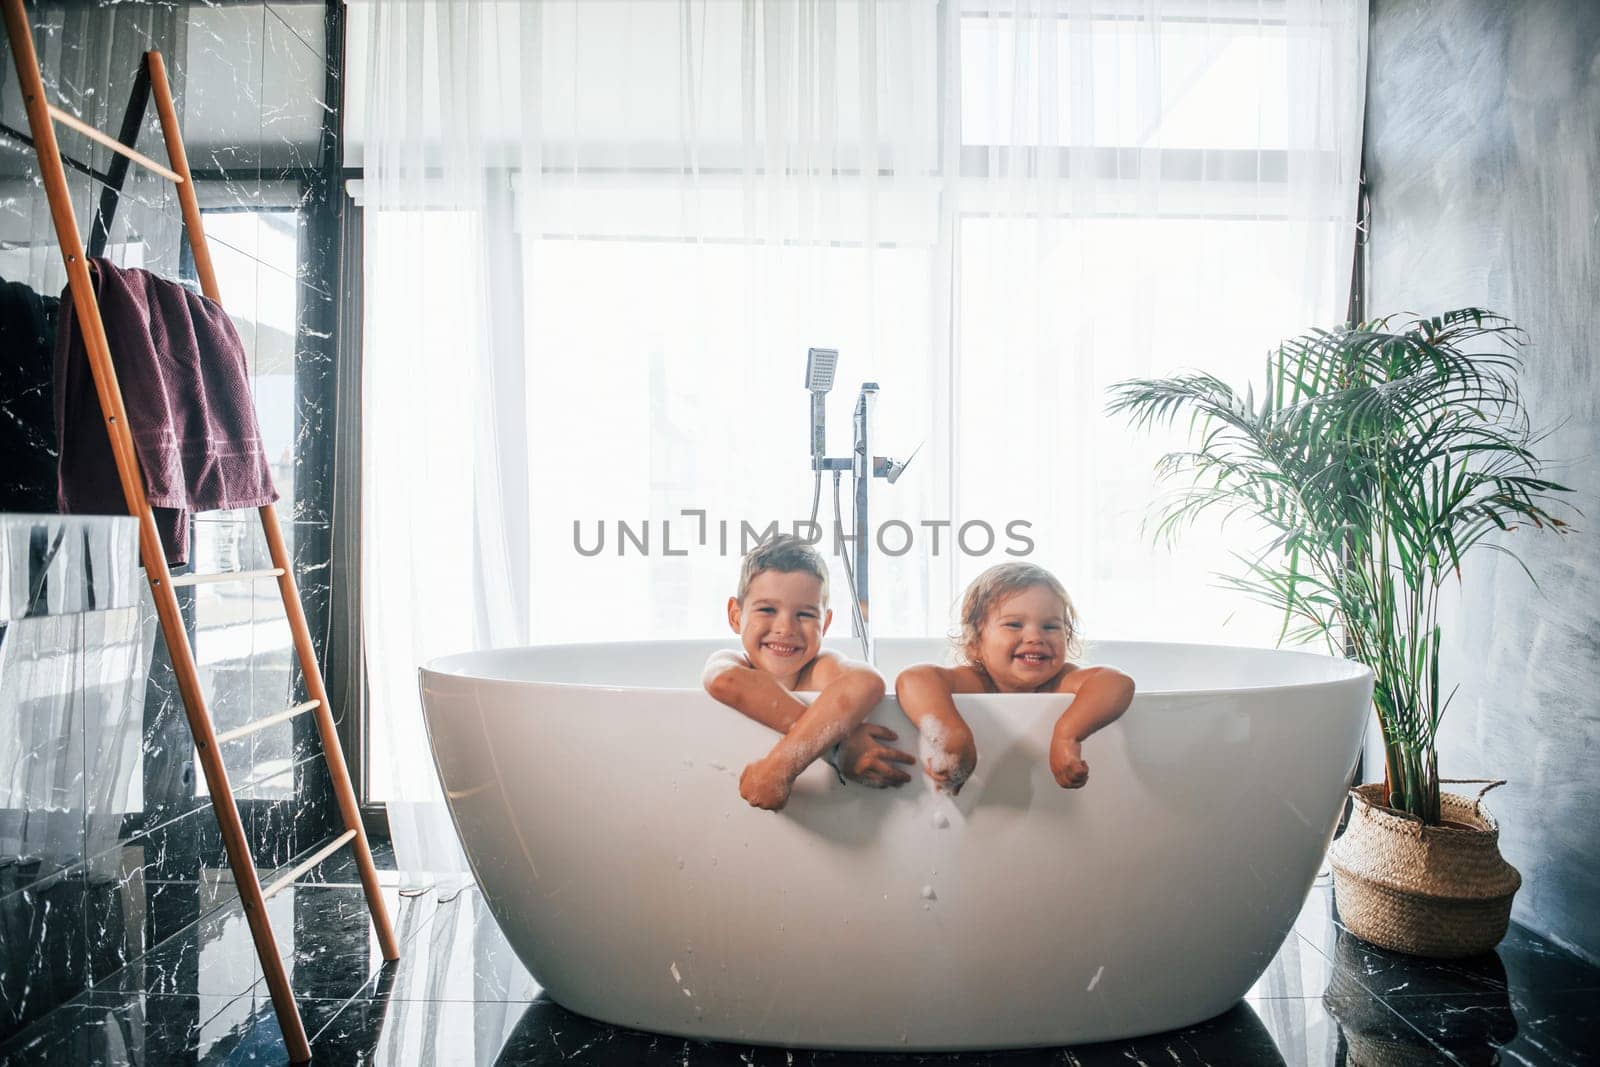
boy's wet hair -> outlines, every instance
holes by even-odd
[[[737,602],[743,606],[750,584],[759,574],[769,571],[784,573],[806,573],[817,577],[821,583],[822,606],[827,607],[829,590],[827,567],[822,557],[808,541],[790,534],[778,534],[761,542],[746,555],[742,563],[737,591]]]
[[[1035,586],[1047,588],[1061,599],[1063,607],[1067,657],[1072,658],[1079,650],[1079,620],[1072,602],[1063,585],[1046,569],[1031,563],[1013,562],[992,566],[974,579],[964,594],[960,618],[960,633],[953,638],[958,654],[970,665],[977,665],[982,626],[989,613],[1006,598]]]

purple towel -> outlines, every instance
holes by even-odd
[[[140,269],[123,269],[104,259],[92,259],[91,272],[137,456],[169,564],[187,561],[189,511],[263,506],[276,500],[248,381],[244,349],[222,306],[181,286]],[[55,370],[56,421],[59,440],[58,501],[62,513],[126,513],[127,509],[69,288],[63,295],[57,330]]]

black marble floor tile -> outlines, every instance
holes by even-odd
[[[1600,1064],[1600,994],[1593,990],[1534,990],[1525,993],[1458,996],[1415,996],[1390,998],[1387,1005],[1463,1064],[1473,1067],[1501,1064],[1547,1065]]]
[[[289,1055],[273,1007],[263,989],[235,996],[92,991],[54,1011],[47,1020],[0,1049],[0,1067],[79,1067],[86,1064],[160,1066],[182,1063],[201,1065],[250,1063],[285,1064]],[[303,1025],[310,1036],[322,1030],[346,1007],[345,1002],[297,998]],[[321,1063],[339,1064],[338,1059],[317,1059]]]
[[[1355,937],[1340,922],[1331,890],[1314,889],[1295,927],[1328,956],[1339,973],[1350,976],[1375,996],[1459,995],[1540,990],[1596,990],[1600,1000],[1600,969],[1564,950],[1513,922],[1505,938],[1492,952],[1461,960],[1427,960],[1375,947]]]
[[[939,1055],[856,1054],[713,1044],[628,1030],[575,1015],[551,1001],[517,959],[475,888],[447,895],[386,889],[403,953],[397,964],[380,963],[359,887],[339,881],[354,874],[353,865],[316,872],[328,880],[297,884],[272,905],[317,1063],[410,1064],[773,1065],[942,1065],[1253,1064],[1331,1067],[1360,1064],[1595,1063],[1588,1035],[1599,1028],[1600,986],[1592,985],[1593,969],[1516,926],[1499,956],[1453,964],[1417,960],[1368,947],[1338,927],[1327,887],[1315,887],[1293,930],[1244,1001],[1220,1017],[1181,1031],[1070,1049]],[[0,1048],[0,1064],[283,1062],[285,1046],[237,910],[225,909],[155,950],[122,987],[91,990]],[[403,875],[414,886],[428,880]]]
[[[267,910],[296,991],[323,998],[352,996],[376,975],[382,962],[362,889],[355,886],[292,885],[267,902]],[[100,988],[126,992],[235,996],[248,992],[261,978],[260,964],[242,909],[236,899],[173,935],[103,983]],[[404,897],[391,888],[384,895],[397,936],[403,941],[427,924],[433,905],[431,898]]]
[[[1175,1064],[1180,1065],[1335,1065],[1347,1045],[1320,998],[1274,1001],[1271,1010],[1246,1001],[1214,1019],[1183,1030],[1131,1040],[1063,1048],[944,1054],[904,1054],[798,1050],[702,1042],[615,1027],[576,1015],[542,995],[529,1004],[480,1001],[433,1002],[362,999],[349,1004],[314,1041],[314,1053],[333,1062],[371,1064],[555,1064],[597,1067],[731,1067],[749,1065],[830,1065],[860,1067],[924,1064],[940,1067],[1083,1065]],[[1388,1062],[1423,1065],[1453,1062],[1397,1017],[1390,1017],[1391,1047],[1404,1050],[1405,1058]]]
[[[1332,964],[1310,942],[1291,934],[1244,1003],[1224,1016],[1188,1030],[1131,1041],[1068,1049],[910,1056],[793,1051],[688,1041],[619,1028],[570,1013],[549,999],[517,959],[476,890],[468,890],[453,900],[439,904],[430,926],[408,944],[383,993],[365,988],[320,1036],[318,1048],[336,1061],[383,1064],[427,1063],[730,1064],[879,1064],[924,1063],[947,1065],[1101,1063],[1335,1064],[1344,1037],[1337,1014],[1360,1021],[1369,1032],[1365,1040],[1408,1050],[1410,1063],[1447,1064],[1452,1061],[1417,1029],[1358,988],[1356,1005],[1325,996]],[[1360,1005],[1377,1009],[1362,1016]]]

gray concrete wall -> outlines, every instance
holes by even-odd
[[[1600,534],[1600,351],[1600,8],[1593,0],[1451,0],[1373,0],[1366,151],[1373,209],[1369,313],[1427,312],[1474,304],[1509,316],[1532,336],[1523,383],[1534,425],[1560,425],[1539,450],[1585,514],[1567,539],[1527,530],[1502,539],[1534,572],[1537,589],[1510,558],[1485,550],[1468,559],[1463,584],[1446,605],[1444,676],[1462,684],[1441,728],[1440,765],[1444,776],[1510,779],[1487,804],[1500,820],[1503,850],[1525,877],[1514,918],[1593,959],[1600,958]]]

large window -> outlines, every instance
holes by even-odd
[[[1056,572],[1073,593],[1091,636],[1271,645],[1282,620],[1214,586],[1212,576],[1261,544],[1249,526],[1190,529],[1169,549],[1140,532],[1154,500],[1153,461],[1183,435],[1142,436],[1102,413],[1111,382],[1197,366],[1237,382],[1257,372],[1274,341],[1343,317],[1360,100],[1329,111],[1361,36],[1327,22],[1294,27],[1282,2],[1030,4],[909,0],[905,4],[545,4],[531,33],[516,8],[488,8],[506,107],[476,114],[481,142],[465,142],[437,115],[413,120],[482,164],[466,205],[448,195],[453,155],[425,153],[424,194],[368,202],[367,413],[391,412],[421,375],[432,429],[415,428],[404,463],[368,454],[369,480],[472,471],[439,488],[435,506],[479,527],[469,538],[432,525],[409,536],[437,538],[439,586],[413,581],[418,620],[449,620],[408,646],[418,655],[492,643],[675,638],[724,634],[722,603],[734,584],[743,530],[810,518],[813,496],[802,373],[808,346],[840,349],[838,382],[829,400],[829,454],[845,455],[857,385],[879,383],[874,453],[917,459],[896,485],[875,484],[873,524],[905,523],[872,582],[873,627],[879,636],[946,634],[959,592],[980,569],[1024,554]],[[479,274],[454,274],[420,311],[405,261],[448,247]],[[845,572],[834,557],[835,608],[845,605]],[[832,520],[832,484],[823,484],[820,518]],[[848,611],[837,611],[834,634],[849,633]]]

